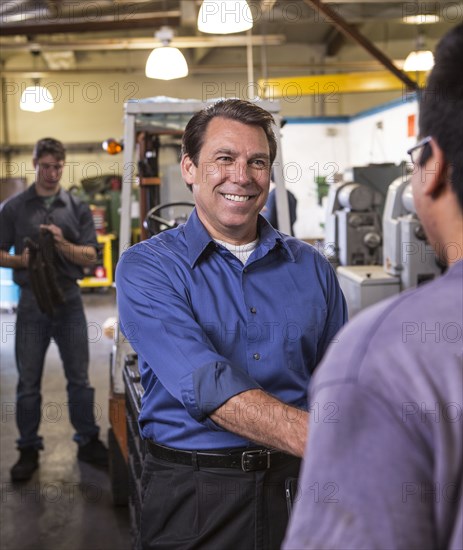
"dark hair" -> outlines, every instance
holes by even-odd
[[[35,145],[33,151],[33,159],[39,159],[46,155],[51,155],[57,160],[65,160],[66,152],[65,148],[61,142],[53,138],[41,138]]]
[[[420,103],[419,125],[421,136],[432,136],[444,153],[445,159],[452,169],[450,173],[452,190],[456,193],[461,209],[463,210],[463,76],[462,66],[463,46],[463,24],[460,24],[449,31],[438,43],[435,54],[435,64],[429,76],[426,87],[421,96]],[[424,164],[429,156],[424,150],[419,164]]]
[[[221,117],[226,118],[240,122],[244,124],[261,127],[265,132],[269,146],[270,158],[272,164],[276,156],[277,146],[276,138],[272,126],[275,122],[273,116],[267,111],[255,104],[250,102],[238,99],[230,99],[226,100],[220,100],[198,112],[191,118],[187,125],[183,136],[182,145],[182,154],[187,154],[197,167],[200,152],[204,142],[204,138],[209,122],[216,117]]]

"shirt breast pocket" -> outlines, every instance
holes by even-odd
[[[326,318],[326,310],[318,306],[308,306],[306,310],[299,305],[285,307],[286,321],[284,344],[287,367],[292,370],[306,374],[311,374],[316,366],[316,362],[319,338],[323,331]]]

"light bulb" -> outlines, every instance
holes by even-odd
[[[20,101],[20,106],[21,110],[37,113],[53,109],[54,107],[54,101],[48,89],[45,87],[36,84],[28,87],[23,91]]]
[[[161,46],[163,47],[156,48],[151,52],[148,58],[145,69],[145,73],[148,78],[167,80],[186,77],[188,74],[188,65],[183,55],[179,49],[168,46]]]
[[[205,33],[218,34],[228,34],[246,31],[252,28],[253,24],[252,14],[249,6],[246,0],[204,0],[200,9],[197,22],[198,30]]]
[[[418,72],[423,71],[425,72],[431,70],[434,64],[434,57],[431,51],[427,50],[415,50],[410,53],[407,57],[404,63],[403,69],[407,72]]]

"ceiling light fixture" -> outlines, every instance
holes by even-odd
[[[433,24],[439,22],[439,16],[435,14],[428,14],[422,13],[420,14],[411,15],[402,17],[402,22],[408,24],[415,24],[413,25],[422,24]]]
[[[205,33],[216,34],[229,34],[247,31],[253,27],[253,17],[249,6],[246,0],[204,0],[199,11],[197,23],[198,30]]]
[[[26,87],[22,93],[20,100],[20,110],[38,113],[50,110],[54,108],[54,100],[49,90],[45,86],[40,86],[38,78],[35,78],[32,86]],[[36,69],[37,61],[40,51],[34,49],[31,53],[33,57],[33,62],[34,72]]]
[[[20,110],[38,113],[50,110],[54,108],[54,101],[49,91],[46,87],[40,86],[38,80],[36,80],[33,86],[29,86],[22,93],[20,101]]]
[[[169,46],[173,36],[173,32],[171,28],[164,26],[154,35],[164,45],[154,49],[150,54],[146,63],[145,74],[148,78],[168,80],[186,77],[188,74],[188,66],[184,56],[178,48]]]
[[[409,53],[404,63],[403,69],[407,72],[418,72],[423,71],[425,72],[431,70],[434,64],[434,58],[433,53],[429,50],[425,50],[424,36],[420,34],[417,39],[416,49]]]

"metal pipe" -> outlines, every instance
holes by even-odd
[[[253,47],[252,40],[252,30],[247,30],[247,44],[246,48],[247,52],[247,71],[248,87],[248,91],[252,91],[253,95],[255,90],[254,73]]]
[[[47,69],[43,70],[11,69],[7,69],[1,72],[5,76],[13,77],[36,78],[45,78],[51,75],[58,74],[116,74],[120,73],[131,74],[144,74],[144,65],[139,67],[98,67],[75,69]],[[378,63],[374,61],[341,61],[337,62],[313,62],[301,64],[283,65],[271,65],[265,64],[267,74],[264,78],[269,78],[268,69],[275,73],[289,73],[294,74],[294,72],[306,74],[307,69],[333,69],[340,68],[346,70],[378,70]],[[246,71],[245,65],[233,65],[225,66],[210,65],[202,66],[190,67],[190,74],[197,74],[236,73]]]
[[[5,141],[0,146],[0,156],[4,156],[8,158],[12,156],[17,156],[23,154],[30,154],[35,144],[10,144]],[[98,152],[102,153],[102,142],[92,142],[70,143],[66,143],[66,151],[69,153],[83,153]]]
[[[174,27],[178,26],[181,13],[177,10],[169,12],[152,13],[139,16],[128,16],[119,18],[112,15],[99,16],[95,21],[88,18],[70,18],[66,21],[57,19],[56,22],[43,22],[37,21],[35,17],[31,23],[17,24],[4,24],[0,29],[0,36],[27,35],[66,33],[105,31],[128,30],[146,28],[156,28],[162,24]]]

